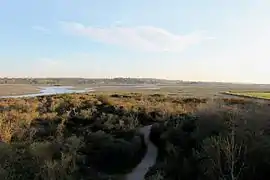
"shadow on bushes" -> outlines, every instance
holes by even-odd
[[[86,163],[91,167],[95,168],[96,170],[111,174],[126,173],[130,171],[134,166],[140,162],[145,153],[146,149],[143,136],[141,135],[135,135],[131,140],[127,141],[126,140],[113,137],[105,133],[100,131],[100,132],[93,133],[85,139],[85,146],[80,152],[86,155]]]

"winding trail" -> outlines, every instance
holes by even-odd
[[[144,180],[144,177],[147,172],[148,172],[149,168],[153,166],[155,164],[158,152],[156,146],[150,141],[149,136],[151,128],[151,125],[147,126],[145,126],[138,131],[144,135],[144,139],[147,146],[147,151],[144,157],[140,163],[133,169],[131,173],[127,174],[126,178],[124,179],[129,180]]]

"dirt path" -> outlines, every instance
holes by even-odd
[[[151,128],[151,124],[150,126],[146,126],[142,128],[139,130],[144,136],[145,142],[147,146],[147,151],[144,157],[140,163],[134,168],[132,172],[127,175],[125,179],[128,180],[144,180],[144,177],[147,172],[151,166],[152,166],[155,164],[157,155],[157,149],[155,145],[149,140],[149,136]]]

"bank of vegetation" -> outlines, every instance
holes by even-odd
[[[224,92],[224,94],[230,95],[238,97],[247,98],[259,99],[266,100],[270,100],[270,91],[231,91],[227,92]]]

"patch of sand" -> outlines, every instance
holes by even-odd
[[[39,89],[37,86],[24,84],[0,84],[0,96],[4,96],[17,95],[22,95],[35,93],[39,93],[40,90]]]

